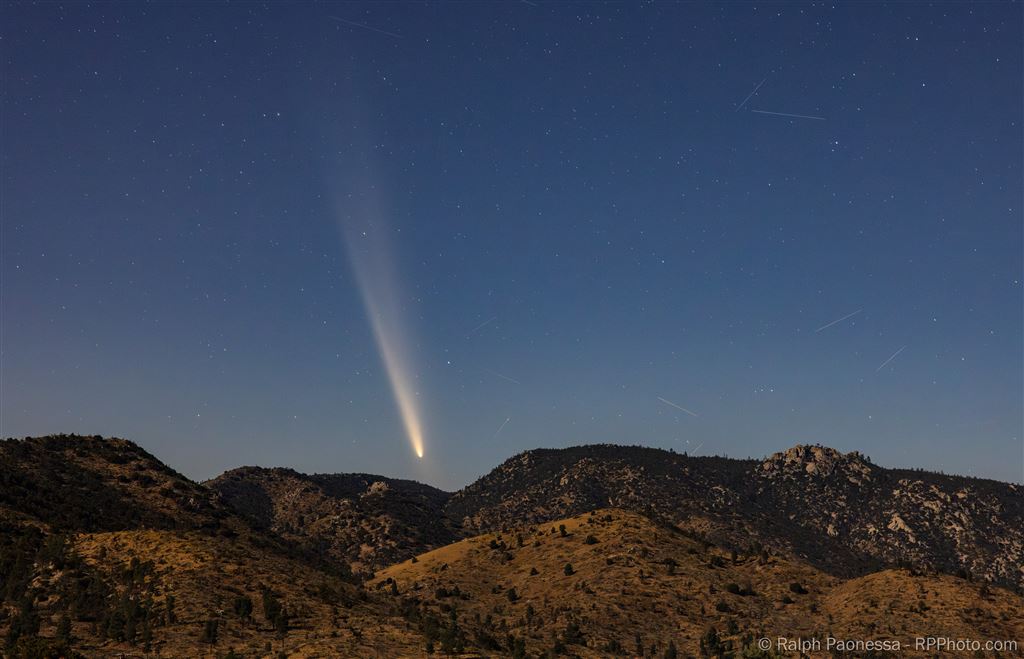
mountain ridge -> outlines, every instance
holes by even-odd
[[[993,638],[1018,637],[1024,604],[1013,570],[1020,567],[1021,491],[1016,485],[880,468],[859,455],[811,445],[793,447],[760,461],[688,456],[657,449],[600,445],[527,452],[511,457],[472,485],[452,494],[413,481],[366,474],[304,475],[292,469],[241,467],[204,484],[193,483],[129,440],[71,436],[0,441],[0,629],[8,656],[22,658],[128,655],[139,649],[157,656],[424,656],[429,648],[467,656],[623,656],[640,633],[645,656],[661,656],[671,642],[687,653],[750,651],[752,635],[778,628],[819,633],[829,627],[864,635],[906,634],[912,627],[886,622],[894,612],[939,633],[960,634],[975,628]]]
[[[1024,557],[1024,501],[1021,486],[987,479],[877,466],[857,450],[845,453],[819,444],[799,444],[761,459],[694,456],[651,447],[610,444],[596,444],[562,448],[537,448],[515,454],[472,483],[452,493],[416,482],[367,474],[303,474],[270,470],[239,472],[235,469],[206,483],[223,494],[223,479],[286,473],[294,482],[291,491],[277,493],[279,524],[296,527],[295,521],[308,515],[348,513],[364,507],[366,488],[399,482],[421,494],[419,513],[401,524],[384,514],[371,531],[379,551],[337,547],[334,556],[349,555],[354,570],[364,574],[471,534],[492,531],[512,524],[541,523],[607,506],[629,510],[706,535],[714,541],[740,549],[756,543],[809,560],[818,567],[847,577],[887,567],[907,566],[955,574],[962,573],[1020,588],[1024,583],[1024,571],[1016,567]],[[416,534],[416,523],[430,519],[443,520],[443,532],[429,538]],[[333,480],[358,484],[327,493],[323,486]],[[324,534],[306,525],[312,542],[322,542]],[[284,504],[285,495],[304,501],[301,505]],[[322,490],[310,499],[310,488]]]

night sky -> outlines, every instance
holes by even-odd
[[[2,10],[2,436],[71,432],[129,437],[190,477],[207,478],[244,463],[314,472],[368,471],[458,488],[520,450],[601,442],[641,444],[705,455],[760,456],[804,442],[862,451],[879,463],[1024,482],[1022,307],[1022,5],[997,3],[791,4],[556,4],[537,1],[499,4],[5,3]],[[425,456],[417,459],[408,433],[420,432]]]

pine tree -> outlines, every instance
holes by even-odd
[[[289,617],[284,609],[282,607],[273,620],[273,623],[275,630],[280,637],[284,637],[286,635],[289,628]]]
[[[175,597],[171,594],[167,594],[165,601],[165,606],[168,624],[173,625],[176,621],[176,617],[174,608],[175,606]]]
[[[59,620],[56,631],[56,637],[62,644],[69,645],[73,642],[71,620],[67,613],[64,613]]]

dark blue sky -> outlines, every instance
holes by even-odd
[[[1022,6],[1002,3],[790,4],[551,4],[538,1],[501,4],[13,4],[3,5],[2,435],[78,432],[128,436],[190,476],[204,478],[241,464],[284,465],[307,471],[372,471],[458,488],[520,449],[598,442],[637,443],[703,454],[758,456],[802,442],[863,451],[877,462],[1022,481]],[[400,344],[397,376],[412,398],[426,447],[423,461],[412,453],[367,309],[376,307],[383,340]]]

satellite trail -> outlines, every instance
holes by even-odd
[[[855,311],[831,322],[815,330],[815,333],[818,333],[834,325],[852,317],[860,313],[863,309],[859,309]]]
[[[327,18],[352,26],[361,28],[382,34],[396,38],[403,39],[402,35],[390,32],[352,21],[348,20],[332,15],[328,15]]]
[[[485,369],[491,374],[508,381],[517,384],[522,384],[521,382],[513,378],[504,375],[495,371],[489,369]]]
[[[470,335],[474,334],[479,330],[493,321],[498,317],[496,316],[492,316],[475,327],[470,331]]]
[[[905,345],[899,349],[879,366],[876,370],[877,373],[888,364],[894,360],[907,346]]]
[[[682,411],[694,417],[698,417],[699,415],[689,410],[674,403],[659,396],[657,399],[662,402],[672,407]]]
[[[751,109],[750,112],[762,114],[786,117],[825,121],[827,118],[816,116],[805,115],[786,113]]]
[[[505,420],[500,426],[497,430],[492,437],[492,441],[497,438],[497,437],[510,420],[510,417],[505,419]]]
[[[742,109],[745,105],[756,92],[764,85],[768,77],[765,77],[743,101],[738,106],[735,111],[737,112]]]

